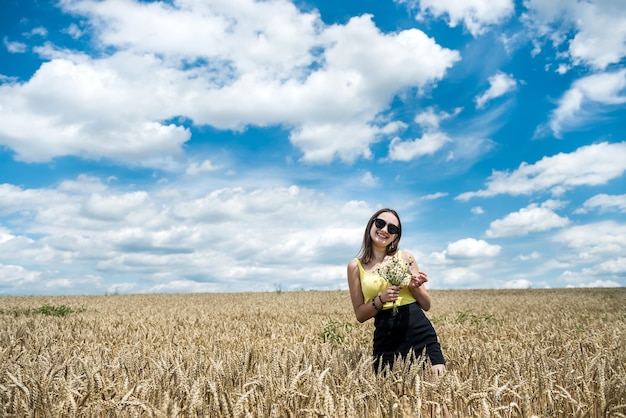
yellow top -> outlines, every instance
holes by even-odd
[[[360,260],[356,259],[359,269],[361,288],[365,299],[365,303],[371,302],[378,294],[378,293],[383,291],[388,287],[388,283],[374,270],[374,272],[367,272],[363,267]],[[415,302],[416,301],[409,289],[408,286],[404,286],[399,292],[397,301],[396,302],[396,306],[400,306]],[[388,302],[384,304],[383,309],[391,309],[393,306],[393,302]],[[398,252],[398,257],[401,257],[401,251]]]

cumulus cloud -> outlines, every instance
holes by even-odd
[[[564,286],[573,287],[621,287],[620,283],[626,276],[626,258],[622,255],[626,253],[626,225],[611,221],[604,221],[568,227],[556,233],[552,238],[554,242],[561,245],[570,250],[566,252],[560,257],[568,268],[559,275],[557,282]]]
[[[304,154],[302,158],[303,162],[318,163],[329,162],[336,156],[345,161],[351,163],[360,158],[370,159],[372,155],[369,144],[377,139],[384,129],[371,125],[346,121],[346,123],[306,123],[295,129],[290,134],[290,141],[302,150]]]
[[[588,280],[584,283],[579,285],[579,287],[598,288],[611,288],[622,287],[619,282],[614,281],[610,280],[596,280],[589,282]]]
[[[516,260],[523,261],[528,261],[537,260],[541,258],[541,254],[536,251],[534,251],[529,254],[523,254],[516,257],[515,258]]]
[[[532,287],[532,282],[528,280],[524,279],[518,279],[514,280],[508,281],[503,284],[503,287],[509,289],[528,289]]]
[[[389,146],[389,159],[397,161],[410,161],[419,157],[433,154],[443,147],[448,142],[451,140],[449,136],[442,132],[425,132],[421,138],[405,141],[398,137],[393,138]]]
[[[0,226],[0,293],[141,292],[206,292],[345,287],[345,264],[360,247],[364,223],[378,206],[390,200],[406,210],[405,227],[418,230],[403,237],[403,245],[413,245],[430,277],[432,287],[524,287],[531,284],[527,271],[540,275],[570,269],[567,284],[592,283],[599,285],[624,282],[622,225],[610,225],[616,232],[604,242],[594,236],[589,245],[578,244],[578,234],[605,234],[603,227],[581,231],[571,228],[557,201],[527,206],[492,223],[486,237],[517,236],[560,227],[551,246],[561,245],[557,259],[538,243],[529,250],[504,248],[476,238],[459,239],[456,227],[434,232],[422,223],[437,200],[449,195],[422,187],[421,173],[400,173],[381,166],[370,172],[375,154],[388,147],[387,161],[409,161],[430,156],[447,164],[434,167],[441,190],[452,186],[447,169],[459,174],[497,143],[489,139],[505,122],[514,100],[503,100],[518,84],[511,74],[490,72],[489,87],[476,96],[470,87],[451,104],[488,109],[449,124],[462,110],[419,109],[411,127],[404,118],[414,105],[449,99],[444,95],[425,96],[460,60],[459,52],[444,47],[419,29],[381,32],[373,16],[363,15],[331,25],[325,24],[316,10],[302,11],[292,1],[172,1],[168,2],[65,0],[55,3],[76,22],[54,34],[54,40],[87,48],[79,51],[41,38],[47,34],[41,27],[4,38],[4,48],[13,53],[33,51],[45,62],[24,80],[0,75],[0,144],[11,156],[26,162],[50,162],[51,186],[29,186],[0,184],[0,211],[5,227]],[[620,44],[583,49],[593,43],[593,21],[575,16],[586,5],[530,1],[518,6],[538,10],[547,26],[539,37],[550,37],[561,53],[549,67],[560,73],[579,71],[590,75],[574,82],[557,103],[547,128],[558,134],[623,105],[625,73],[612,67],[622,52],[621,30],[607,24],[619,22],[620,14],[593,10],[612,31]],[[625,174],[626,143],[599,143],[520,165],[511,171],[494,171],[481,190],[461,194],[457,199],[551,192],[556,197],[577,186],[604,184]],[[419,19],[445,18],[451,26],[463,26],[475,37],[506,21],[512,12],[512,1],[412,1]],[[239,132],[267,128],[285,133],[293,148],[266,160],[250,151],[275,144],[255,144],[219,143],[224,130]],[[61,155],[103,161],[97,170],[102,178],[81,175],[64,182]],[[624,211],[623,196],[598,195],[586,201],[578,211]],[[309,167],[335,161],[356,165],[351,173]],[[366,187],[378,188],[363,201],[345,201]],[[472,63],[471,53],[493,38],[470,41],[468,63]],[[332,181],[332,198],[307,187],[324,187]],[[219,132],[209,146],[191,135],[208,135]],[[391,110],[406,99],[404,113],[395,120]],[[494,220],[467,214],[464,224]],[[486,68],[502,68],[495,53]],[[486,214],[481,206],[472,207],[472,215]],[[567,44],[562,29],[577,37]],[[401,136],[408,131],[420,133],[409,138]],[[544,259],[540,268],[530,261]],[[140,166],[164,170],[136,170]],[[491,201],[487,213],[498,205]]]
[[[335,202],[312,190],[295,187],[190,189],[166,184],[148,193],[143,190],[126,191],[114,189],[93,177],[82,176],[53,188],[27,189],[3,184],[0,194],[0,213],[13,218],[12,230],[0,230],[0,252],[14,263],[0,267],[0,292],[10,292],[14,286],[22,293],[52,292],[45,285],[63,286],[65,293],[84,287],[95,293],[124,289],[129,292],[191,290],[223,292],[232,291],[271,291],[276,281],[281,281],[285,290],[315,287],[337,288],[345,283],[345,265],[359,248],[363,226],[374,210],[363,202]],[[109,284],[104,288],[94,272],[106,277]],[[62,273],[54,267],[63,264]]]
[[[206,160],[200,163],[196,162],[191,163],[186,170],[186,174],[191,176],[195,176],[203,173],[215,171],[220,169],[220,167],[215,165],[211,160]]]
[[[419,20],[425,19],[426,16],[431,15],[437,18],[447,16],[448,23],[450,27],[455,27],[462,23],[473,36],[477,36],[483,34],[492,26],[498,25],[505,22],[514,14],[515,8],[513,1],[509,0],[467,0],[463,1],[447,0],[396,0],[396,2],[403,4],[407,4],[412,7],[415,6],[419,12],[416,18]]]
[[[373,187],[377,186],[379,182],[377,177],[375,177],[372,173],[368,171],[361,176],[360,182],[365,185],[369,187]]]
[[[441,272],[438,277],[438,281],[443,283],[445,285],[456,287],[460,286],[472,288],[485,287],[479,285],[480,276],[476,273],[466,268],[458,267],[460,268],[448,268]]]
[[[477,108],[480,109],[484,107],[489,101],[504,95],[516,89],[517,83],[513,76],[500,72],[499,72],[489,78],[490,87],[481,95],[475,98]]]
[[[605,221],[603,222],[595,222],[583,225],[578,225],[567,228],[560,231],[553,236],[553,241],[564,245],[576,251],[575,257],[579,260],[608,260],[614,257],[622,257],[626,252],[626,225],[618,223],[614,221]]]
[[[40,278],[40,272],[34,271],[29,271],[21,266],[15,265],[5,265],[0,263],[0,286],[4,288],[25,288],[37,286]]]
[[[605,261],[589,269],[590,272],[595,275],[598,274],[606,274],[624,276],[626,275],[626,257],[617,257],[610,260]]]
[[[560,275],[558,279],[568,288],[609,288],[622,287],[619,282],[615,281],[616,280],[597,279],[592,276],[590,271],[566,271]]]
[[[124,57],[119,56],[100,62],[88,60],[79,63],[66,59],[56,59],[44,64],[27,83],[0,86],[0,105],[4,109],[0,116],[0,142],[15,150],[17,159],[32,162],[47,161],[55,156],[74,155],[94,159],[104,157],[113,158],[133,164],[141,163],[157,166],[166,166],[171,159],[181,155],[181,145],[190,138],[190,130],[172,123],[159,122],[170,117],[172,108],[160,95],[174,96],[176,91],[167,80],[167,71],[159,68],[158,60],[150,57],[127,56],[127,61],[123,62]],[[135,83],[133,79],[143,78],[144,82]],[[164,88],[159,89],[153,88],[160,83]]]
[[[522,163],[517,170],[510,172],[494,171],[487,183],[487,188],[479,191],[462,193],[455,199],[468,200],[475,197],[489,197],[501,194],[520,195],[526,195],[547,190],[558,195],[571,188],[586,185],[600,185],[620,176],[626,171],[626,142],[616,143],[608,143],[604,142],[581,147],[572,153],[562,153],[552,156],[546,156],[534,164]]]
[[[496,220],[490,223],[490,227],[486,232],[486,236],[494,238],[499,237],[523,236],[533,232],[539,232],[557,228],[561,228],[569,224],[570,220],[566,217],[561,217],[552,210],[561,206],[553,201],[548,201],[540,205],[532,204],[515,212],[509,214],[502,219]]]
[[[33,28],[28,35],[29,36],[35,36],[47,37],[48,33],[48,30],[44,27],[35,27],[37,28]]]
[[[498,245],[492,245],[483,240],[477,240],[473,238],[465,238],[449,244],[448,245],[445,251],[447,257],[453,259],[457,258],[468,259],[472,258],[493,257],[497,256],[501,252],[501,247]]]
[[[593,209],[597,209],[601,211],[605,211],[616,210],[620,212],[626,212],[626,194],[616,195],[598,194],[588,199],[583,203],[583,207],[575,211],[578,213],[586,213]]]
[[[549,123],[550,129],[556,137],[560,137],[563,131],[569,130],[592,121],[607,109],[623,105],[626,101],[626,68],[618,71],[595,74],[582,78],[574,82],[570,89],[566,91],[558,102],[557,108],[552,112]]]
[[[84,26],[71,30],[75,34],[90,29],[99,50],[90,55],[61,48],[49,43],[34,48],[46,60],[29,81],[0,86],[0,143],[14,150],[18,159],[31,162],[44,162],[58,156],[72,155],[93,159],[108,158],[132,164],[165,168],[181,165],[181,146],[191,138],[191,131],[176,120],[181,116],[199,126],[206,125],[225,130],[242,130],[249,126],[284,126],[291,130],[289,139],[302,153],[302,160],[313,163],[327,163],[336,158],[349,162],[370,156],[369,146],[399,127],[394,121],[379,125],[377,115],[388,110],[392,98],[407,89],[424,87],[441,79],[449,68],[460,59],[459,53],[442,47],[421,31],[413,29],[384,34],[374,24],[370,15],[355,17],[343,25],[325,26],[317,11],[302,12],[292,3],[278,0],[240,3],[206,2],[123,2],[74,0],[60,3],[64,11],[82,17]]]
[[[542,135],[549,130],[558,138],[565,131],[571,130],[594,121],[607,111],[625,103],[626,71],[611,69],[626,57],[626,10],[619,1],[609,0],[578,1],[574,2],[530,0],[524,3],[527,10],[521,18],[528,28],[536,48],[536,53],[540,51],[546,41],[550,43],[556,52],[556,59],[563,62],[557,62],[557,72],[562,74],[577,66],[581,66],[593,73],[574,82],[568,91],[561,97],[546,126],[540,126],[535,135]]]
[[[557,1],[529,0],[524,2],[527,12],[523,15],[522,19],[538,39],[535,43],[540,44],[543,39],[548,39],[557,50],[563,47],[567,49],[566,55],[574,65],[585,65],[597,70],[604,70],[611,64],[619,63],[626,55],[626,10],[620,1],[610,0],[578,1]],[[572,39],[567,35],[570,31],[576,33]]]
[[[404,140],[399,137],[393,138],[389,146],[389,160],[402,161],[409,161],[427,155],[431,155],[437,152],[447,143],[452,139],[445,133],[440,130],[440,125],[442,121],[449,119],[457,115],[462,110],[459,108],[452,113],[444,112],[436,112],[431,106],[424,111],[417,114],[414,120],[422,129],[423,133],[421,138],[410,140]]]

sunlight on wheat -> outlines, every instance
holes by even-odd
[[[442,417],[447,409],[456,417],[626,417],[626,289],[567,289],[559,290],[532,290],[432,291],[433,308],[428,314],[438,331],[449,373],[437,380],[421,362],[397,363],[389,375],[375,375],[370,355],[373,323],[356,323],[347,291],[248,293],[249,294],[126,295],[70,297],[0,297],[2,332],[0,336],[0,416],[13,417],[109,416],[130,417],[211,416],[230,417]],[[79,308],[62,317],[39,314],[35,308],[45,304]]]

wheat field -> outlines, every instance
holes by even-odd
[[[430,291],[434,306],[428,314],[438,332],[449,372],[437,381],[421,363],[399,364],[387,375],[374,375],[370,356],[373,322],[356,323],[347,291],[312,291],[226,294],[128,295],[0,298],[0,417],[441,417],[446,409],[454,417],[626,417],[626,288],[609,289],[487,290]]]

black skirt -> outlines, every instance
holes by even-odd
[[[445,364],[445,362],[436,333],[431,323],[417,302],[398,307],[398,313],[394,316],[391,309],[386,309],[376,314],[374,324],[375,326],[373,348],[375,362],[374,366],[377,370],[380,366],[384,369],[387,365],[391,368],[395,359],[399,354],[404,360],[410,356],[420,357],[425,348],[432,365],[439,364]]]

